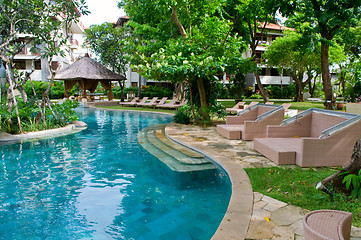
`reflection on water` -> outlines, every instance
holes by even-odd
[[[125,112],[116,112],[101,110],[79,109],[80,119],[88,123],[88,130],[72,135],[17,144],[0,146],[0,239],[149,239],[171,239],[175,236],[191,237],[195,239],[209,239],[215,231],[225,212],[230,194],[228,178],[221,172],[215,173],[221,177],[201,175],[199,179],[184,187],[179,187],[180,177],[173,177],[174,173],[146,151],[138,144],[137,135],[140,130],[151,124],[171,122],[170,116],[160,114]]]

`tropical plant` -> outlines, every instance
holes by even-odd
[[[343,178],[342,183],[346,185],[345,186],[347,190],[351,190],[351,196],[355,197],[356,198],[360,198],[361,196],[361,168],[358,173],[359,174],[352,174],[348,172],[344,172],[339,175],[344,177]]]

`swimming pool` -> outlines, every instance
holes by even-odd
[[[197,180],[180,183],[184,177],[180,178],[160,161],[141,147],[137,140],[138,132],[149,125],[170,122],[172,117],[167,115],[150,113],[111,111],[85,108],[78,110],[81,120],[88,124],[88,129],[77,134],[54,138],[0,146],[0,239],[210,239],[215,232],[226,211],[231,192],[229,179],[223,171],[219,170],[212,173],[199,175]]]

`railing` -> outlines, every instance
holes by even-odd
[[[275,105],[265,104],[257,103],[259,104],[254,105],[242,110],[237,113],[237,116],[241,115],[246,112],[254,109],[260,106],[272,108],[275,108],[271,110],[258,116],[256,119],[256,121],[259,121],[273,114],[274,113],[283,109],[283,106],[279,105]]]
[[[282,126],[288,125],[288,124],[292,122],[297,121],[303,117],[313,113],[317,113],[348,119],[327,129],[323,130],[321,136],[320,134],[319,138],[325,138],[355,123],[356,122],[361,120],[361,116],[358,114],[349,113],[327,110],[314,108],[310,108],[290,118],[283,121],[281,125]]]

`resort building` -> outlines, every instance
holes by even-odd
[[[16,41],[20,43],[27,43],[24,47],[21,52],[14,57],[14,61],[16,68],[20,71],[26,71],[30,72],[33,68],[35,70],[31,76],[32,80],[39,81],[48,81],[49,73],[49,65],[46,59],[41,58],[40,52],[44,47],[43,45],[39,45],[35,46],[40,50],[36,53],[32,53],[30,49],[34,47],[34,44],[31,40],[32,36],[27,34],[18,34]],[[64,57],[58,56],[54,57],[52,65],[52,69],[57,69],[60,65],[60,69],[66,67],[85,55],[88,51],[86,47],[83,47],[85,36],[84,27],[80,21],[76,23],[72,23],[68,32],[68,37],[66,46],[63,46],[62,49],[66,55]],[[65,29],[62,29],[63,33],[66,33]]]
[[[274,40],[279,37],[284,37],[283,31],[289,28],[273,23],[267,23],[262,33],[258,33],[255,38],[260,41],[256,49],[256,57],[258,65],[261,69],[260,78],[261,82],[264,86],[271,85],[289,85],[292,81],[291,77],[285,74],[287,73],[285,72],[282,77],[276,68],[267,68],[267,67],[262,60],[263,53],[266,51],[267,47],[271,45]],[[257,89],[257,85],[255,77],[253,73],[251,73],[246,75],[246,87],[253,87],[253,89]],[[245,58],[251,57],[251,52],[249,51],[245,53]]]

